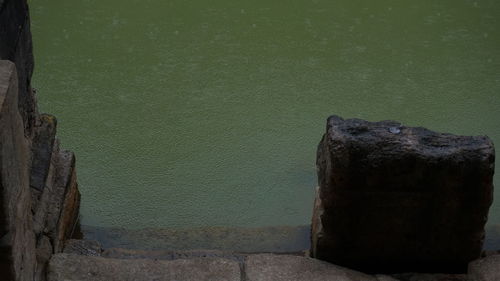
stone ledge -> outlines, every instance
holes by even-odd
[[[252,255],[248,256],[245,263],[246,281],[329,281],[333,280],[338,281],[377,281],[376,277],[318,260],[310,258],[295,256],[266,254],[261,254],[257,255]]]
[[[143,259],[115,259],[91,256],[83,256],[68,254],[56,254],[52,258],[49,264],[48,277],[48,281],[78,280],[81,281],[109,281],[118,280],[122,281],[126,280],[135,281],[199,281],[203,280],[224,281],[240,281],[240,268],[237,262],[218,258],[181,259],[170,261]]]
[[[500,255],[492,255],[481,259],[471,262],[468,267],[468,281],[493,281],[500,280]]]

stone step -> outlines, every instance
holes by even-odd
[[[254,254],[215,250],[144,250],[115,248],[103,249],[98,242],[85,240],[67,240],[63,255],[55,255],[50,262],[49,281],[68,280],[178,280],[230,280],[253,281],[324,281],[328,280],[343,281],[468,281],[472,280],[485,281],[500,280],[500,254],[492,252],[488,257],[472,262],[469,266],[469,274],[409,273],[386,275],[370,275],[326,262],[300,255],[282,254]],[[205,274],[207,264],[213,266],[217,274],[211,275]],[[180,265],[177,271],[168,274],[169,269]],[[234,274],[237,265],[239,275]]]
[[[290,255],[260,254],[247,255],[241,263],[230,258],[212,257],[194,257],[169,260],[146,258],[108,258],[101,256],[90,256],[62,253],[53,256],[50,260],[48,274],[48,281],[61,281],[65,280],[94,281],[132,280],[181,281],[202,280],[211,281],[268,281],[325,281],[329,280],[344,281],[363,281],[398,280],[387,276],[373,276],[351,270],[322,261],[310,258]]]
[[[100,256],[105,258],[126,259],[144,259],[167,260],[187,259],[198,258],[222,258],[231,260],[243,264],[246,257],[250,255],[250,253],[242,253],[230,251],[225,251],[208,249],[190,250],[147,250],[137,249],[115,248],[103,249],[97,241],[71,239],[66,241],[63,253],[90,256]],[[304,252],[300,253],[288,253],[286,255],[305,256]],[[285,255],[282,253],[276,253],[276,255]]]
[[[235,261],[239,263],[243,263],[246,256],[245,254],[235,253],[231,252],[227,252],[216,250],[192,250],[180,251],[158,250],[154,251],[136,250],[117,248],[112,248],[110,249],[106,249],[102,251],[101,256],[106,258],[129,259],[145,259],[168,260],[186,259],[201,258],[221,258],[230,260]]]
[[[118,259],[90,256],[86,256],[62,253],[54,255],[49,264],[48,275],[48,281],[78,280],[81,281],[110,281],[117,280],[124,281],[128,280],[141,281],[196,281],[200,280],[237,281],[241,281],[241,271],[238,263],[227,259],[215,258],[182,259],[167,261],[163,260],[141,259]]]

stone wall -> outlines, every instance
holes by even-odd
[[[35,269],[35,236],[33,230],[31,207],[31,198],[29,184],[29,146],[24,134],[22,119],[17,108],[18,88],[18,83],[15,65],[8,61],[0,61],[0,170],[1,174],[0,189],[0,234],[1,238],[0,255],[0,271],[8,276],[12,280],[31,280]]]
[[[45,269],[52,254],[60,252],[64,245],[64,241],[72,236],[77,224],[80,199],[76,177],[75,157],[72,152],[61,149],[56,136],[57,121],[54,116],[38,113],[35,94],[31,84],[34,62],[33,58],[28,5],[25,0],[0,0],[0,269],[2,280],[45,280]]]

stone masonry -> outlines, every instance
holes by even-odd
[[[61,149],[56,136],[57,120],[52,115],[38,113],[35,92],[30,85],[34,66],[28,5],[26,0],[0,0],[0,274],[0,280],[45,280],[47,263],[52,255],[61,251],[65,240],[71,237],[77,224],[80,198],[76,179],[75,158],[72,152]]]
[[[470,137],[436,133],[423,128],[406,127],[395,121],[371,122],[358,119],[345,120],[337,116],[331,116],[327,122],[326,132],[318,148],[317,160],[319,187],[314,208],[312,231],[312,256],[340,265],[367,272],[465,272],[469,262],[480,257],[484,236],[484,227],[493,197],[494,147],[489,138],[484,136]]]

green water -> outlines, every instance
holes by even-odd
[[[33,85],[38,89],[41,111],[55,114],[59,120],[58,132],[64,147],[75,151],[82,199],[82,224],[103,227],[200,227],[207,226],[258,227],[277,225],[305,225],[310,221],[314,188],[316,184],[315,151],[324,129],[326,117],[331,114],[374,120],[395,119],[412,126],[423,126],[434,130],[466,135],[488,135],[500,146],[500,1],[442,1],[262,0],[251,1],[217,0],[116,0],[32,1],[31,7],[36,66]],[[500,224],[500,192],[497,192],[489,224]],[[496,186],[500,186],[500,176],[497,169]]]

